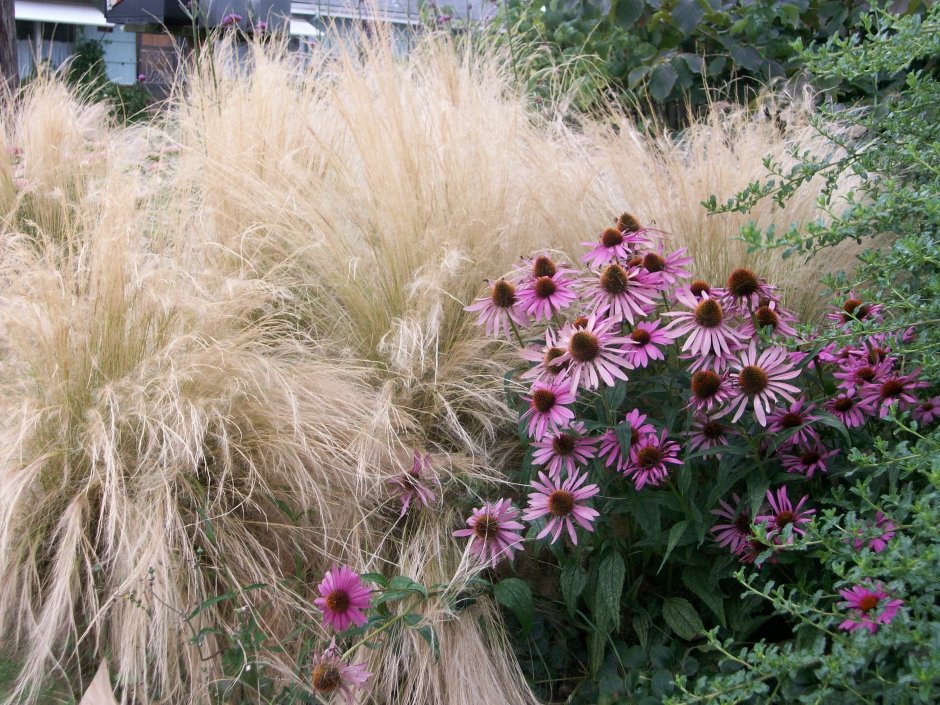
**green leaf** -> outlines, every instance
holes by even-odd
[[[674,677],[673,673],[666,669],[659,669],[654,674],[651,683],[651,689],[654,695],[661,698],[670,693],[673,689]]]
[[[625,459],[629,457],[631,444],[632,430],[631,424],[626,420],[615,426],[615,433],[619,446],[622,457]]]
[[[399,591],[414,592],[420,594],[427,599],[429,592],[424,586],[405,576],[395,576],[388,582],[388,587],[392,590]]]
[[[653,98],[661,102],[666,100],[670,95],[678,77],[678,73],[669,63],[662,63],[654,69],[650,77],[649,86],[649,91]]]
[[[631,27],[642,15],[645,8],[645,4],[644,0],[617,0],[614,10],[614,15],[619,25],[625,28]]]
[[[604,662],[604,658],[608,639],[607,633],[595,630],[590,634],[588,642],[589,660],[589,664],[592,675],[596,674]]]
[[[682,580],[686,587],[696,595],[715,615],[722,626],[726,626],[726,620],[723,600],[716,587],[709,580],[705,572],[688,566],[682,573]]]
[[[673,9],[671,14],[673,22],[677,28],[687,35],[692,33],[704,16],[705,12],[698,0],[679,0]]]
[[[757,50],[749,46],[737,45],[731,48],[731,56],[736,63],[750,71],[754,72],[758,70],[763,62],[763,58]]]
[[[696,54],[686,52],[678,55],[686,64],[691,72],[697,74],[702,74],[705,70],[705,62],[703,56]]]
[[[666,549],[660,565],[657,571],[657,575],[661,571],[670,555],[685,532],[688,525],[688,521],[680,521],[673,526],[670,530]]]
[[[727,60],[725,56],[717,56],[708,62],[707,67],[707,76],[716,76],[723,72],[727,64]]]
[[[227,592],[222,594],[211,597],[205,600],[189,614],[189,618],[192,619],[210,607],[220,603],[234,599],[236,597],[235,593]]]
[[[631,70],[627,77],[628,87],[632,89],[634,88],[646,78],[652,68],[646,65],[641,65]]]
[[[360,575],[360,578],[365,581],[374,583],[384,588],[389,586],[389,580],[379,573],[365,573]]]
[[[632,621],[632,627],[644,651],[648,648],[649,642],[649,632],[652,625],[652,620],[647,611],[643,610],[638,612]]]
[[[660,510],[658,505],[648,501],[645,496],[632,504],[629,508],[631,512],[646,535],[650,537],[658,537],[661,530]]]
[[[425,625],[416,630],[429,645],[431,648],[435,662],[439,661],[440,655],[440,644],[432,625]]]
[[[517,578],[506,578],[494,585],[494,595],[498,603],[511,610],[514,614],[525,632],[530,633],[534,617],[534,610],[532,594],[528,584]]]
[[[598,568],[595,588],[594,603],[594,616],[599,629],[619,628],[621,598],[625,576],[625,566],[622,556],[616,552],[610,552],[602,560]]]
[[[689,601],[680,597],[671,597],[664,600],[662,612],[664,620],[676,635],[685,640],[692,640],[703,634],[705,630],[701,620],[695,609]]]
[[[405,590],[384,590],[381,594],[374,598],[373,603],[376,606],[389,602],[400,600],[410,596],[413,592]]]
[[[560,576],[560,587],[567,607],[570,614],[573,615],[579,599],[589,579],[586,572],[577,561],[572,561],[565,565]]]

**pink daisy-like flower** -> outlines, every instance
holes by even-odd
[[[522,281],[534,281],[542,277],[550,277],[554,278],[557,274],[567,278],[577,272],[566,263],[559,263],[547,254],[538,254],[522,260],[522,267],[516,273]]]
[[[697,279],[690,282],[688,286],[680,287],[676,288],[673,293],[675,300],[688,308],[693,309],[705,298],[709,298],[719,300],[726,294],[723,289],[712,287],[705,280]]]
[[[931,423],[940,417],[940,396],[936,396],[919,402],[912,412],[913,418],[917,421],[919,425],[923,426]]]
[[[523,379],[533,379],[546,382],[552,382],[562,375],[566,374],[567,367],[564,363],[560,365],[555,363],[565,352],[565,348],[558,344],[556,334],[550,327],[545,330],[545,345],[537,348],[524,348],[518,352],[523,359],[537,363],[521,375]]]
[[[839,628],[850,632],[860,629],[864,629],[874,634],[881,625],[887,625],[892,621],[900,607],[904,604],[902,599],[890,599],[890,595],[885,591],[879,582],[869,587],[858,585],[850,589],[839,590],[839,594],[846,600],[838,605],[849,610],[848,617],[839,624]]]
[[[532,521],[543,516],[550,516],[546,525],[535,538],[540,539],[550,534],[552,538],[551,543],[555,543],[561,534],[562,530],[566,530],[573,544],[577,544],[575,523],[589,532],[593,532],[593,522],[599,514],[594,508],[582,504],[600,492],[597,484],[583,485],[587,479],[587,474],[575,473],[570,475],[563,482],[558,478],[550,479],[540,472],[539,479],[530,483],[537,491],[529,494],[529,506],[522,519]]]
[[[735,270],[729,275],[725,288],[725,294],[721,302],[727,309],[744,313],[755,310],[760,307],[763,300],[776,302],[775,288],[771,286],[749,269],[741,268]]]
[[[841,368],[833,373],[833,377],[839,380],[838,387],[851,396],[864,387],[870,385],[879,385],[891,372],[892,367],[889,362],[885,361],[873,365],[853,358],[843,361]]]
[[[626,349],[628,362],[635,367],[645,368],[651,360],[664,360],[665,356],[660,347],[672,343],[672,335],[663,329],[658,329],[661,322],[657,320],[649,322],[638,322],[627,338],[629,342]]]
[[[689,335],[681,349],[695,355],[706,355],[712,352],[729,356],[741,341],[740,335],[735,329],[728,325],[725,310],[719,301],[703,294],[702,299],[694,307],[692,311],[682,312],[667,312],[662,315],[675,317],[675,320],[666,328],[676,337]]]
[[[525,528],[518,520],[520,511],[512,506],[509,499],[505,498],[493,503],[486,502],[481,508],[474,509],[466,522],[469,528],[457,530],[452,534],[456,537],[472,537],[469,550],[494,567],[504,555],[511,559],[516,551],[520,550],[524,538],[517,532]]]
[[[788,406],[775,408],[768,417],[768,427],[771,432],[778,433],[789,433],[783,441],[782,447],[810,444],[819,440],[819,436],[815,429],[808,425],[820,419],[812,414],[815,409],[815,404],[806,404],[804,398],[800,397]]]
[[[705,417],[699,417],[694,420],[690,433],[689,451],[692,451],[723,447],[728,444],[728,438],[735,434],[732,428],[723,424],[719,421]],[[717,453],[713,455],[720,460],[721,454]]]
[[[687,248],[682,248],[664,255],[661,244],[657,252],[649,251],[643,256],[642,267],[651,274],[656,275],[660,289],[667,285],[675,285],[679,279],[688,279],[692,274],[684,268],[693,263],[693,258],[686,256]]]
[[[677,442],[667,440],[667,435],[665,429],[658,438],[654,433],[644,436],[635,444],[631,445],[629,464],[623,473],[628,477],[632,477],[636,490],[640,490],[647,485],[654,487],[659,486],[668,476],[669,470],[668,465],[683,465],[678,456],[680,448]]]
[[[575,402],[576,397],[568,380],[562,378],[556,381],[548,382],[537,381],[533,384],[531,396],[522,398],[529,403],[529,407],[521,417],[521,421],[528,419],[527,430],[528,435],[537,439],[541,439],[548,433],[554,433],[566,427],[574,417],[574,412],[567,406]]]
[[[895,526],[880,510],[876,514],[874,524],[868,523],[867,531],[859,530],[859,537],[853,541],[853,545],[856,551],[861,551],[865,545],[875,553],[879,553],[885,550],[887,544],[895,535]]]
[[[860,321],[869,319],[879,321],[883,320],[882,309],[884,308],[882,304],[878,304],[866,303],[856,296],[854,292],[849,292],[846,299],[840,308],[837,308],[826,315],[827,319],[844,325],[848,325],[855,321]]]
[[[324,578],[318,586],[319,596],[313,602],[323,614],[324,623],[341,632],[353,625],[360,626],[367,621],[364,611],[369,607],[372,591],[362,583],[359,575],[347,567],[334,567],[326,572]]]
[[[755,309],[750,316],[745,316],[740,331],[744,338],[750,339],[758,335],[759,330],[768,330],[772,336],[778,336],[794,338],[798,335],[796,330],[792,325],[799,321],[796,315],[780,306],[774,301],[762,301],[760,306]]]
[[[603,268],[598,276],[592,276],[585,280],[585,294],[590,297],[589,306],[599,315],[605,314],[618,322],[626,320],[632,325],[638,317],[645,316],[656,307],[655,297],[657,292],[657,278],[645,271],[636,267],[627,267],[618,263],[611,263]]]
[[[315,656],[312,663],[311,678],[311,684],[314,691],[322,697],[328,699],[339,691],[345,698],[347,703],[351,703],[354,698],[353,688],[365,689],[365,683],[372,675],[367,669],[366,664],[344,664],[334,639],[325,651]]]
[[[469,312],[481,312],[476,323],[485,326],[486,334],[498,337],[501,333],[508,339],[511,335],[511,327],[513,323],[524,328],[529,326],[530,322],[520,305],[520,301],[515,286],[505,279],[500,279],[490,285],[491,289],[489,295],[478,299],[472,304],[463,309]]]
[[[711,530],[720,546],[727,546],[735,554],[739,554],[745,550],[748,541],[753,535],[750,512],[746,504],[742,502],[737,494],[732,494],[733,506],[723,500],[719,500],[719,508],[711,510],[711,514],[726,521],[712,526]]]
[[[570,382],[573,391],[580,385],[589,390],[597,388],[601,382],[613,387],[616,379],[626,380],[627,376],[624,370],[631,367],[626,357],[626,352],[623,346],[628,339],[614,335],[613,331],[619,322],[609,318],[598,320],[596,314],[592,314],[581,327],[567,327],[564,333],[566,353],[557,360],[556,364],[567,363]]]
[[[827,449],[817,438],[813,443],[802,447],[783,455],[781,461],[786,471],[790,473],[801,474],[811,479],[816,472],[827,473],[826,461],[838,453],[838,449]]]
[[[749,403],[753,406],[754,412],[760,426],[766,426],[767,422],[766,414],[777,400],[777,395],[791,402],[795,402],[793,395],[800,392],[799,388],[784,381],[798,377],[801,372],[789,362],[787,352],[783,348],[771,347],[758,354],[753,340],[748,348],[740,353],[737,358],[730,361],[730,365],[737,372],[732,378],[735,394],[726,410],[719,412],[718,417],[734,410],[733,423],[739,420]]]
[[[533,444],[534,450],[532,461],[535,465],[547,465],[549,477],[554,478],[558,477],[563,469],[569,476],[575,472],[576,467],[587,463],[595,456],[597,439],[584,436],[584,425],[576,422],[571,424],[570,429],[557,432],[553,435],[545,437]]]
[[[598,457],[603,459],[606,467],[622,472],[626,469],[628,458],[623,457],[615,429],[611,428],[605,431],[600,438],[600,446]],[[648,421],[648,417],[636,408],[626,414],[624,421],[629,424],[631,433],[630,446],[634,445],[644,436],[655,433],[655,427]]]
[[[914,393],[916,389],[928,386],[926,381],[917,379],[921,370],[917,369],[906,375],[890,374],[878,383],[866,385],[860,391],[861,405],[865,407],[870,414],[886,418],[892,405],[897,404],[898,410],[902,410],[918,405],[918,400]]]
[[[815,509],[802,509],[808,500],[808,496],[801,497],[795,508],[788,497],[786,486],[781,486],[774,495],[773,490],[768,490],[766,496],[771,508],[771,513],[757,516],[755,522],[766,526],[768,538],[774,539],[776,544],[780,544],[783,539],[782,535],[787,526],[791,526],[792,534],[786,539],[785,544],[791,544],[795,535],[805,536],[805,531],[802,527],[810,522],[815,513]]]
[[[890,340],[885,333],[873,335],[869,337],[858,347],[845,346],[847,358],[860,365],[864,364],[875,365],[889,360],[892,369],[897,358],[891,356]]]
[[[388,484],[398,493],[402,503],[400,518],[405,515],[413,502],[418,506],[429,506],[436,501],[437,496],[433,488],[440,489],[440,482],[436,474],[432,471],[430,454],[422,454],[415,449],[413,457],[412,467],[403,473],[388,480]]]
[[[541,276],[527,281],[519,288],[518,295],[521,309],[528,315],[534,318],[536,322],[550,319],[553,314],[571,305],[577,298],[577,294],[574,288],[574,280],[567,277],[560,271],[553,276]]]
[[[842,394],[828,400],[824,403],[824,407],[834,416],[840,420],[847,428],[854,428],[864,425],[866,414],[864,410],[854,398],[846,394]]]
[[[721,406],[733,396],[732,386],[727,373],[720,374],[711,370],[698,370],[691,375],[690,387],[692,395],[687,406],[699,412],[706,412],[717,406]]]
[[[636,247],[647,245],[649,241],[646,231],[635,217],[625,213],[619,219],[616,227],[603,229],[598,242],[585,242],[581,244],[592,249],[580,260],[590,266],[601,266],[610,262],[628,260]]]

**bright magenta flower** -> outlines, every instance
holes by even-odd
[[[403,473],[388,480],[388,484],[398,493],[402,503],[400,517],[404,516],[413,502],[418,506],[429,506],[436,501],[435,489],[440,489],[440,482],[431,465],[431,456],[414,450],[412,467]]]
[[[565,348],[558,343],[556,333],[550,328],[545,329],[545,346],[523,348],[519,352],[520,357],[536,364],[521,375],[523,379],[533,379],[546,382],[554,381],[567,372],[567,365],[563,363],[559,365],[554,363],[565,353]]]
[[[623,345],[627,339],[614,334],[615,328],[619,327],[619,322],[608,318],[599,320],[593,313],[581,327],[566,326],[562,336],[566,350],[565,354],[557,359],[557,364],[567,363],[571,389],[575,390],[579,385],[587,389],[596,389],[601,382],[612,387],[617,379],[626,380],[627,376],[624,370],[630,368]]]
[[[476,323],[485,326],[486,334],[498,337],[501,333],[508,339],[511,335],[511,323],[523,328],[530,326],[530,321],[523,311],[515,286],[504,278],[490,284],[490,294],[477,300],[463,309],[469,312],[481,312]]]
[[[904,410],[917,405],[918,400],[914,393],[917,389],[928,386],[927,382],[918,379],[921,370],[917,369],[906,375],[891,374],[887,376],[877,384],[869,384],[860,389],[861,403],[870,414],[886,418],[891,407],[897,405],[898,410]]]
[[[313,603],[323,612],[324,625],[329,625],[338,631],[344,631],[352,625],[360,626],[367,621],[364,611],[369,607],[372,590],[363,584],[359,575],[346,567],[333,566],[332,570],[328,570],[318,588],[320,595]]]
[[[632,267],[617,263],[611,263],[603,268],[599,274],[591,276],[584,281],[584,293],[589,300],[588,306],[598,315],[604,315],[619,322],[626,320],[632,325],[637,317],[641,318],[647,315],[656,308],[657,285],[658,281],[657,277],[638,267]]]
[[[781,462],[785,470],[790,473],[801,474],[811,479],[816,472],[827,473],[826,461],[839,453],[839,449],[827,449],[817,438],[809,444],[795,448],[782,456]]]
[[[687,406],[699,412],[708,412],[714,407],[720,407],[732,397],[733,391],[727,373],[720,373],[710,370],[700,370],[692,373],[690,385],[692,395]]]
[[[529,506],[522,519],[532,521],[544,516],[549,516],[546,526],[537,536],[537,540],[551,534],[552,538],[551,543],[555,543],[561,534],[562,530],[566,530],[573,544],[577,544],[575,524],[589,532],[593,531],[593,522],[600,513],[583,503],[600,492],[596,484],[584,485],[588,475],[575,472],[562,482],[560,478],[549,479],[545,474],[540,472],[538,478],[530,483],[537,491],[529,494]]]
[[[849,325],[855,321],[867,320],[868,319],[879,321],[884,320],[881,312],[884,307],[882,304],[876,304],[866,303],[855,295],[855,293],[850,291],[847,296],[842,306],[827,314],[826,318],[837,323],[845,325]]]
[[[687,248],[682,248],[664,255],[661,243],[657,252],[649,251],[644,254],[641,266],[648,272],[657,277],[657,287],[661,290],[676,283],[681,279],[688,279],[692,274],[684,268],[693,263],[693,258],[686,256]]]
[[[624,458],[621,449],[615,430],[611,428],[605,431],[600,438],[600,446],[598,456],[603,459],[606,466],[623,473],[626,469],[629,457]],[[625,421],[630,425],[631,433],[630,445],[631,447],[639,441],[641,437],[655,433],[655,427],[648,420],[647,415],[642,414],[638,409],[634,409],[626,414]]]
[[[311,683],[313,690],[323,698],[328,699],[336,692],[340,692],[345,698],[347,703],[351,703],[354,698],[353,688],[365,689],[365,683],[372,675],[367,669],[366,664],[344,664],[333,640],[327,649],[314,657],[311,673]]]
[[[554,276],[541,276],[525,282],[519,289],[518,294],[520,308],[537,322],[551,319],[553,314],[571,305],[578,298],[574,286],[574,280],[565,276],[563,272],[559,271]]]
[[[890,595],[883,589],[879,582],[870,587],[858,585],[846,590],[839,590],[839,594],[846,600],[838,605],[849,610],[849,615],[844,621],[840,623],[839,628],[850,632],[860,629],[865,629],[871,633],[875,633],[880,625],[887,625],[892,621],[900,607],[904,604],[902,599],[890,599]]]
[[[753,534],[751,523],[750,511],[737,494],[732,494],[733,505],[729,504],[723,500],[719,500],[719,508],[711,510],[711,514],[725,521],[710,528],[720,546],[727,546],[735,554],[740,554],[745,550],[748,541]]]
[[[720,302],[703,294],[701,299],[694,307],[692,311],[680,312],[667,312],[662,315],[676,318],[666,329],[676,337],[688,336],[682,348],[683,351],[688,351],[693,355],[706,355],[710,353],[730,357],[734,350],[740,346],[742,340],[739,333],[730,325],[724,308]]]
[[[558,477],[563,469],[569,477],[574,473],[577,466],[586,464],[595,456],[598,439],[585,436],[583,423],[574,422],[569,429],[557,432],[553,435],[545,437],[533,444],[534,450],[532,460],[533,465],[547,465],[549,477],[554,478]]]
[[[733,377],[735,395],[727,409],[717,415],[721,416],[734,410],[733,422],[737,421],[743,414],[748,404],[751,404],[758,422],[762,427],[767,425],[766,415],[779,396],[791,402],[795,401],[793,394],[800,393],[800,389],[783,381],[797,377],[801,372],[789,362],[786,350],[775,347],[766,349],[758,355],[753,340],[747,350],[741,352],[730,364],[736,373]]]
[[[472,537],[469,550],[494,567],[504,555],[512,560],[516,551],[521,550],[523,538],[517,531],[524,529],[524,525],[518,522],[520,511],[513,507],[509,499],[504,498],[494,503],[487,502],[480,508],[473,510],[466,522],[469,528],[453,532],[454,537]]]
[[[877,511],[874,524],[868,523],[868,530],[864,532],[859,531],[860,537],[853,540],[853,545],[856,551],[861,551],[863,547],[867,544],[868,548],[875,553],[880,553],[886,548],[887,542],[891,540],[895,535],[895,526],[882,512]]]
[[[631,446],[629,463],[625,471],[625,475],[633,479],[635,487],[638,491],[647,485],[654,487],[659,486],[668,476],[669,470],[668,465],[682,465],[682,461],[678,457],[680,449],[678,443],[667,440],[667,434],[664,429],[659,437],[653,434],[647,435]]]
[[[778,545],[783,542],[782,534],[787,526],[792,527],[792,534],[784,542],[789,545],[793,540],[793,535],[805,535],[804,525],[809,523],[815,513],[815,509],[802,509],[808,500],[808,496],[801,497],[795,508],[788,497],[786,486],[781,486],[774,495],[773,490],[768,490],[766,497],[770,505],[771,513],[757,516],[754,522],[765,525],[767,532],[768,538],[773,538]]]
[[[929,424],[940,417],[940,396],[936,396],[919,402],[912,412],[913,418],[922,426]]]
[[[589,266],[601,266],[614,261],[627,261],[632,255],[635,247],[647,245],[649,241],[645,230],[641,228],[634,230],[621,230],[617,228],[607,228],[600,234],[598,242],[584,242],[580,244],[592,249],[580,259]]]
[[[802,396],[788,406],[778,407],[774,409],[768,417],[768,429],[775,433],[790,433],[783,440],[782,447],[801,445],[806,446],[819,441],[819,436],[815,429],[809,424],[819,420],[818,416],[813,415],[815,404],[807,404]]]
[[[841,421],[846,427],[851,428],[862,426],[865,422],[866,412],[854,397],[846,394],[842,394],[826,401],[824,406],[830,413]]]
[[[797,316],[792,312],[780,306],[774,301],[766,301],[756,308],[751,315],[745,315],[740,332],[745,339],[750,339],[758,335],[759,330],[767,330],[771,336],[777,336],[793,338],[797,336],[797,332],[793,325],[798,322]]]
[[[672,341],[672,335],[663,329],[659,329],[660,321],[656,320],[648,322],[640,321],[626,338],[628,342],[626,349],[627,360],[633,367],[644,368],[653,360],[664,360],[665,356],[660,347],[669,345]]]
[[[574,402],[576,397],[567,379],[561,378],[551,382],[535,382],[532,388],[531,395],[522,399],[529,402],[529,408],[522,414],[521,421],[528,419],[527,430],[528,435],[536,439],[541,439],[548,433],[555,433],[568,426],[574,418],[574,412],[567,406]]]
[[[880,385],[882,381],[886,379],[891,372],[892,368],[890,361],[882,361],[874,364],[852,357],[850,357],[843,361],[841,368],[833,373],[834,378],[841,380],[837,386],[848,395],[853,395],[858,391],[870,385]]]

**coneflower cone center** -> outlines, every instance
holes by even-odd
[[[869,349],[867,361],[871,364],[876,364],[885,359],[890,351],[884,348],[876,347]]]
[[[862,301],[855,299],[849,299],[844,302],[843,307],[843,311],[848,314],[852,315],[858,307],[862,305]]]
[[[500,280],[493,285],[491,295],[491,299],[494,305],[499,308],[511,308],[516,302],[515,286],[504,280]]]
[[[833,404],[833,408],[837,411],[842,412],[846,412],[854,407],[854,402],[851,398],[842,396],[836,399]]]
[[[656,466],[662,458],[662,454],[659,448],[652,446],[646,446],[638,451],[637,456],[637,463],[640,468],[647,470]]]
[[[767,306],[760,306],[755,312],[755,317],[758,323],[761,328],[769,326],[775,329],[779,323],[779,316],[772,309]]]
[[[859,610],[866,613],[875,608],[879,601],[875,595],[867,594],[859,600],[858,605]]]
[[[720,304],[716,301],[712,299],[706,299],[697,305],[694,311],[694,319],[699,326],[706,328],[714,328],[720,326],[723,320],[723,310]]]
[[[801,415],[794,412],[786,412],[781,418],[781,426],[785,429],[791,429],[800,426],[803,422]]]
[[[626,271],[619,264],[611,264],[605,269],[600,278],[600,284],[602,289],[610,295],[618,295],[623,293],[627,290],[629,283],[629,277]]]
[[[808,466],[812,465],[819,461],[821,456],[818,452],[812,451],[807,451],[801,455],[800,459],[802,464]]]
[[[542,298],[547,298],[553,295],[557,290],[557,286],[551,276],[541,276],[535,282],[534,287],[534,291],[537,297]]]
[[[566,490],[554,490],[549,496],[548,501],[548,507],[551,514],[556,517],[561,517],[569,515],[573,511],[575,504],[575,499],[573,494]]]
[[[543,255],[536,258],[532,266],[532,272],[535,277],[553,277],[557,272],[557,267],[551,258]]]
[[[312,675],[312,682],[314,689],[323,692],[332,692],[338,689],[342,682],[342,675],[340,669],[332,664],[326,663],[324,664],[318,664],[314,669]]]
[[[624,238],[620,231],[619,231],[614,228],[607,228],[602,232],[600,240],[603,246],[609,248],[623,244]]]
[[[703,401],[711,398],[720,391],[721,383],[721,377],[712,371],[704,370],[693,374],[691,380],[691,389],[696,398]]]
[[[651,339],[650,333],[642,328],[636,328],[631,332],[630,337],[632,340],[640,345],[645,345],[649,343]]]
[[[325,601],[326,605],[331,611],[339,613],[344,612],[350,606],[350,598],[348,594],[345,590],[334,590],[326,596]]]
[[[575,318],[572,323],[573,327],[577,329],[581,328],[585,328],[588,324],[589,320],[587,316],[580,315]]]
[[[534,391],[532,395],[532,402],[537,411],[541,413],[547,413],[553,408],[556,402],[556,396],[554,392],[548,389],[541,388]]]
[[[665,261],[662,257],[655,253],[650,252],[646,254],[643,260],[643,267],[648,271],[652,273],[664,271],[665,265]]]
[[[702,426],[702,433],[707,439],[714,440],[722,438],[724,434],[724,426],[720,423],[716,421],[709,421]]]
[[[749,296],[757,292],[760,287],[760,283],[756,275],[752,271],[742,268],[732,272],[727,281],[727,289],[734,297],[739,298]]]
[[[708,283],[703,280],[694,280],[690,285],[690,290],[694,297],[700,297],[702,293],[710,293],[710,287]]]
[[[746,534],[750,534],[750,514],[746,511],[741,511],[736,517],[733,523],[735,528],[740,532]]]
[[[790,511],[782,511],[777,514],[775,518],[775,522],[777,527],[782,530],[786,525],[793,523],[795,519],[795,515]]]
[[[597,337],[593,334],[585,330],[581,330],[572,335],[569,342],[569,350],[572,357],[577,361],[583,363],[591,362],[596,359],[600,352],[600,343]]]
[[[855,373],[855,378],[860,381],[869,382],[873,381],[875,377],[875,372],[873,368],[866,366],[857,369]]]
[[[562,433],[555,436],[552,442],[552,449],[557,455],[564,456],[570,455],[574,451],[575,445],[575,441],[574,437],[566,433]]]
[[[488,514],[484,514],[477,517],[473,529],[475,536],[486,541],[495,540],[498,536],[500,528],[500,524],[497,518]]]
[[[550,347],[545,352],[543,360],[543,364],[547,367],[553,367],[552,362],[565,354],[564,349],[557,347]]]
[[[903,393],[904,389],[903,383],[898,380],[888,380],[881,385],[880,392],[881,397],[885,399],[897,397]]]
[[[638,219],[633,214],[625,212],[618,219],[617,225],[620,231],[628,233],[637,232],[642,229],[642,225]]]
[[[744,367],[740,372],[738,378],[739,385],[744,393],[750,395],[757,395],[764,391],[769,385],[769,378],[767,374],[761,367],[754,365],[750,365]]]

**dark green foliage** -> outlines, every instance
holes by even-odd
[[[152,101],[150,94],[142,87],[138,85],[123,86],[112,82],[107,77],[104,61],[104,50],[99,42],[89,40],[77,43],[74,55],[70,58],[65,75],[66,82],[78,89],[83,96],[91,100],[108,102],[111,106],[111,114],[120,121],[124,122],[148,119],[148,109]]]

